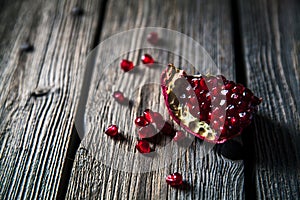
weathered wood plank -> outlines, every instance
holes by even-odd
[[[255,130],[252,143],[251,151],[255,153],[253,161],[253,172],[256,190],[257,199],[299,199],[300,193],[300,167],[299,163],[300,153],[299,149],[300,135],[300,125],[299,112],[300,106],[299,79],[300,75],[299,71],[300,41],[300,17],[299,13],[300,5],[298,1],[268,1],[270,0],[254,1],[239,1],[239,7],[240,11],[243,49],[248,81],[248,86],[257,92],[264,100],[261,105],[258,116],[255,121]]]
[[[243,177],[243,161],[233,161],[225,158],[214,151],[210,152],[205,158],[199,158],[200,141],[196,140],[188,150],[187,154],[176,161],[169,167],[148,173],[132,174],[111,169],[93,158],[89,151],[82,146],[77,153],[72,172],[67,198],[72,199],[90,198],[97,199],[214,199],[240,199],[244,198]],[[102,34],[102,40],[116,33],[136,27],[156,26],[174,29],[189,35],[199,41],[212,56],[217,65],[222,67],[223,73],[232,79],[235,75],[233,60],[232,23],[231,25],[230,1],[198,1],[193,3],[185,1],[163,1],[154,0],[150,1],[109,1]],[[165,179],[166,174],[175,171],[180,171],[190,186],[187,190],[177,190],[166,186]],[[114,80],[113,87],[127,91],[125,82],[129,85],[134,85],[140,81],[129,78],[124,81],[117,77],[116,73],[112,69],[112,75],[105,80]],[[107,110],[118,111],[118,108],[109,108],[110,101],[103,101],[108,104],[100,111],[107,114]],[[136,62],[139,58],[139,52],[130,55],[130,59]],[[101,127],[94,127],[96,133],[102,132],[103,129],[107,124],[100,124]],[[160,54],[160,59],[165,59],[167,64],[169,61],[166,55]],[[99,121],[105,121],[107,115],[102,114]],[[133,117],[126,112],[129,115],[116,115],[122,118]],[[96,79],[92,79],[92,85],[99,84]],[[107,119],[109,125],[111,119]],[[124,48],[120,46],[115,48]],[[105,85],[104,81],[100,83]],[[112,116],[111,112],[108,116]]]
[[[81,17],[69,14],[78,1],[54,1],[27,0],[23,1],[6,1],[1,5],[0,30],[1,39],[0,60],[0,141],[0,199],[17,199],[21,198],[28,199],[56,199],[60,181],[64,175],[62,173],[71,134],[74,113],[78,100],[83,70],[83,64],[89,49],[91,49],[97,28],[98,13],[100,5],[99,1],[82,1],[82,6],[86,13]],[[27,40],[34,45],[34,51],[29,53],[19,51],[20,46]],[[51,88],[47,93],[40,92],[46,88]]]

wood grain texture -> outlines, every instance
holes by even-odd
[[[258,116],[255,121],[255,131],[253,135],[253,148],[254,156],[253,177],[256,188],[256,194],[258,199],[299,199],[300,193],[300,170],[299,155],[300,129],[299,108],[300,102],[299,81],[300,73],[299,69],[300,43],[300,17],[299,12],[300,6],[299,1],[268,1],[270,0],[254,1],[239,1],[243,48],[247,74],[248,86],[255,91],[264,99],[260,108]]]
[[[91,50],[95,36],[98,17],[99,1],[82,1],[81,5],[86,12],[84,16],[80,17],[70,15],[71,9],[79,2],[75,1],[52,1],[27,0],[23,1],[5,1],[1,3],[0,32],[1,37],[0,62],[0,145],[0,199],[56,199],[59,184],[63,176],[62,172],[65,161],[73,123],[73,118],[78,100],[83,70],[83,64],[89,49]],[[20,46],[28,40],[34,46],[34,50],[28,53],[19,51]]]
[[[165,168],[147,173],[128,173],[111,169],[93,158],[87,149],[82,146],[77,153],[73,168],[67,195],[67,199],[183,199],[244,199],[244,192],[243,162],[226,159],[215,151],[210,152],[205,158],[199,158],[200,140],[195,140],[184,156]],[[108,1],[102,35],[102,39],[107,38],[113,34],[136,27],[156,26],[168,28],[182,32],[198,40],[212,56],[217,65],[222,67],[222,72],[232,79],[235,77],[233,59],[232,25],[229,1],[199,1],[195,2],[181,1],[115,1]],[[113,103],[106,99],[102,109],[98,112],[104,114],[95,119],[94,123],[98,123],[100,127],[94,127],[97,133],[102,132],[104,127],[117,118],[133,118],[129,111],[116,115],[114,111],[120,112],[119,107],[109,106]],[[115,89],[121,88],[126,93],[128,89],[126,85],[137,84],[139,80],[135,81],[129,76],[122,80],[117,78],[116,71],[112,70],[113,74],[102,82],[97,79],[92,79],[92,85],[106,86],[109,81],[115,81],[110,85]],[[165,176],[173,171],[178,171],[182,173],[189,187],[185,190],[178,190],[168,187],[165,182]],[[140,56],[140,51],[129,55],[130,59],[137,63]],[[167,56],[162,53],[160,59],[170,60]],[[128,129],[122,121],[121,128]],[[104,120],[110,115],[109,122]]]

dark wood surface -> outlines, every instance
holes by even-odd
[[[241,15],[242,48],[247,80],[249,86],[261,96],[264,100],[261,105],[258,115],[254,122],[254,133],[252,139],[249,143],[252,153],[253,181],[258,199],[298,199],[300,192],[300,159],[299,143],[300,141],[300,123],[299,114],[300,98],[299,83],[300,73],[299,69],[300,47],[300,37],[299,33],[300,27],[300,16],[299,14],[300,2],[292,1],[283,1],[285,2],[264,0],[262,1],[240,1],[239,7]]]
[[[73,123],[74,115],[80,93],[80,84],[84,70],[83,65],[88,52],[92,48],[97,28],[100,5],[99,1],[85,1],[80,5],[87,11],[83,18],[72,16],[70,12],[77,2],[73,1],[49,1],[27,0],[25,1],[6,1],[1,4],[0,30],[1,40],[1,46],[0,55],[1,59],[0,76],[0,128],[1,132],[0,167],[0,199],[35,199],[39,198],[44,199],[55,198],[58,193],[60,182],[65,176],[63,168],[66,161]],[[30,52],[21,52],[20,47],[28,40],[35,48]]]
[[[0,199],[60,199],[64,197],[68,199],[245,199],[298,199],[300,195],[299,136],[300,131],[299,108],[300,103],[299,84],[300,27],[299,2],[289,0],[282,2],[268,0],[234,1],[201,0],[196,2],[183,1],[129,1],[47,1],[28,0],[13,2],[3,1],[0,10],[0,33],[1,39],[0,64]],[[80,141],[74,130],[73,124],[82,82],[86,56],[98,43],[116,33],[132,28],[155,26],[176,30],[186,34],[198,41],[208,52],[224,74],[229,78],[248,85],[256,94],[264,99],[253,125],[246,130],[244,136],[224,145],[219,145],[204,158],[199,158],[200,141],[196,139],[188,149],[186,154],[166,168],[147,173],[134,174],[113,170],[93,158],[89,151],[82,146],[77,149]],[[189,186],[184,190],[177,190],[166,185],[164,177],[175,170],[181,172]],[[83,15],[77,16],[70,15],[75,4],[84,9]],[[30,52],[22,52],[19,47],[27,41],[35,48]],[[131,55],[134,60],[139,59],[139,53]],[[166,55],[162,54],[160,59],[170,59]],[[244,148],[240,148],[239,143],[243,143]],[[92,84],[96,84],[96,80],[92,80]]]

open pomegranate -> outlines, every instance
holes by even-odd
[[[250,124],[254,113],[257,111],[257,106],[261,103],[261,99],[253,95],[253,93],[247,88],[240,84],[237,84],[232,81],[227,80],[224,76],[220,75],[215,76],[193,75],[189,75],[184,71],[177,68],[172,64],[169,64],[168,68],[161,74],[161,85],[165,103],[173,120],[190,133],[201,139],[214,143],[222,143],[231,138],[240,134],[244,128]]]

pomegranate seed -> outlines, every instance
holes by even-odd
[[[136,127],[137,126],[143,127],[148,125],[150,123],[144,118],[146,117],[141,116],[139,118],[138,116],[135,120]]]
[[[149,109],[145,109],[147,110],[144,110],[143,114],[146,120],[150,123],[154,122],[153,121],[153,117],[152,119],[153,115],[153,111]]]
[[[145,153],[150,153],[151,151],[150,145],[149,142],[148,142],[144,140],[139,140],[135,147],[136,147],[136,148],[139,152],[144,154]]]
[[[234,117],[233,116],[230,120],[232,126],[235,126],[238,122],[238,120]]]
[[[182,179],[182,175],[180,173],[176,172],[176,173],[171,174],[166,177],[166,181],[168,185],[169,183],[169,185],[174,187],[181,186],[183,183]]]
[[[211,125],[214,130],[219,130],[217,129],[221,126],[220,125],[219,121],[215,121],[217,120],[213,121]]]
[[[114,137],[118,135],[118,127],[115,125],[111,125],[108,127],[107,128],[105,131],[105,134],[110,135],[108,136]]]
[[[235,83],[233,81],[229,81],[225,86],[225,89],[230,90],[234,87]]]
[[[161,129],[165,123],[165,121],[161,114],[157,112],[153,112],[152,110],[148,109],[146,109],[143,113],[144,116],[146,120],[150,123],[155,123],[158,129]]]
[[[207,113],[201,112],[200,113],[200,117],[199,115],[200,121],[207,121],[208,119]]]
[[[138,133],[140,138],[149,138],[154,136],[154,134],[155,136],[157,132],[155,128],[151,123],[150,125],[140,128],[139,132]]]
[[[233,87],[232,91],[235,93],[243,93],[244,89],[244,86],[240,84],[235,84],[237,85]]]
[[[252,118],[251,114],[247,112],[241,112],[243,113],[239,113],[240,120],[241,124],[249,124],[251,122],[251,118]]]
[[[147,64],[151,65],[155,62],[153,58],[152,59],[151,55],[147,54],[144,54],[141,59],[143,63],[143,64]]]
[[[149,35],[148,33],[147,40],[150,44],[155,45],[158,43],[159,38],[157,33],[155,32],[151,32]]]
[[[244,92],[243,93],[243,97],[244,97],[248,100],[250,100],[253,95],[252,91],[249,90],[251,89],[245,88]]]
[[[187,105],[189,108],[190,113],[195,117],[199,116],[200,112],[199,110],[199,106],[195,104],[188,103]]]
[[[243,110],[247,110],[248,106],[249,108],[250,102],[248,101],[239,101],[237,105],[238,105],[239,111],[241,108],[241,113]]]
[[[236,110],[234,105],[228,105],[226,109],[227,114],[231,116],[235,115],[236,114]]]
[[[113,96],[113,97],[117,102],[121,104],[125,104],[127,101],[127,100],[124,96],[122,92],[118,91],[115,91],[112,96]]]
[[[176,133],[173,139],[176,143],[177,142],[183,140],[185,138],[185,134],[181,131],[176,131]]]
[[[133,69],[134,67],[133,62],[130,61],[125,59],[121,59],[123,60],[120,62],[120,65],[121,69],[125,72],[127,72]]]
[[[158,129],[164,128],[163,127],[165,123],[165,121],[161,114],[157,112],[153,112],[153,116],[152,117],[153,121],[156,125]]]

